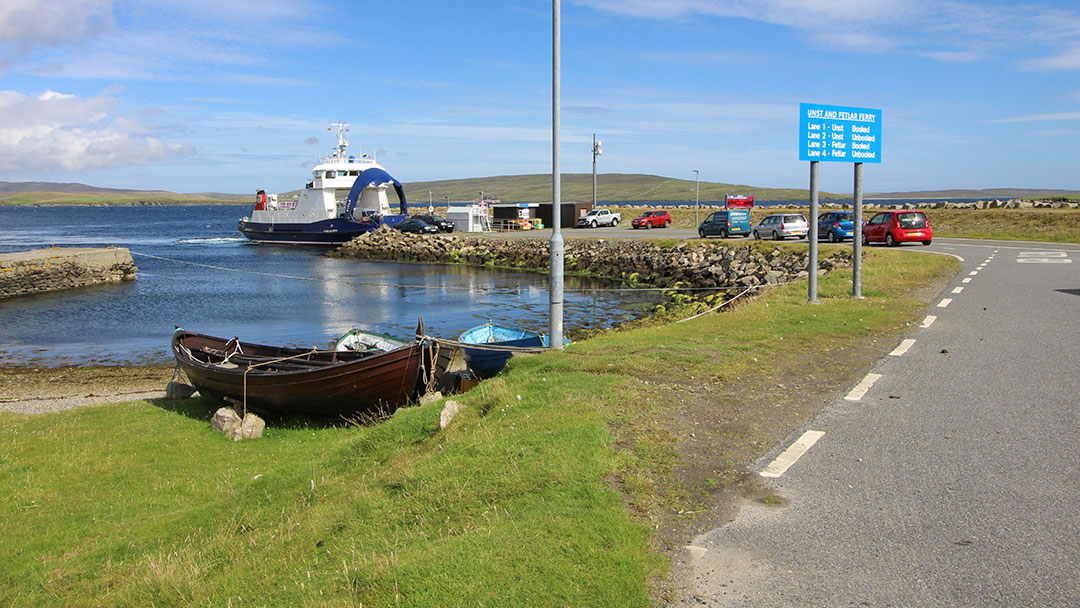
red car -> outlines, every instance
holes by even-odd
[[[890,246],[894,246],[902,242],[921,242],[925,245],[931,245],[933,233],[927,217],[922,211],[904,210],[889,210],[874,215],[864,226],[862,232],[862,241],[864,245],[873,242],[883,242]]]
[[[668,227],[671,223],[671,218],[668,211],[661,210],[645,211],[641,216],[633,219],[631,224],[634,229],[643,228],[650,229],[654,227]]]

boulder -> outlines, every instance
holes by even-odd
[[[211,420],[212,428],[216,431],[228,434],[232,432],[241,425],[242,419],[234,409],[226,407],[222,407],[217,410]]]
[[[249,412],[244,417],[238,426],[231,431],[226,433],[226,438],[238,441],[245,439],[252,439],[261,437],[265,427],[265,422],[261,417]]]
[[[173,399],[184,399],[192,397],[197,391],[193,386],[187,384],[176,382],[170,382],[166,388],[166,396]]]
[[[451,400],[447,400],[440,414],[440,429],[444,429],[449,425],[452,420],[465,406],[457,401]]]
[[[427,405],[443,398],[442,392],[436,391],[435,392],[427,393],[422,396],[419,401],[419,405]]]

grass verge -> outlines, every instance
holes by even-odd
[[[864,300],[850,300],[847,273],[838,272],[819,280],[820,305],[805,304],[805,284],[777,288],[727,314],[714,314],[670,326],[660,319],[633,330],[603,334],[558,353],[514,359],[504,374],[457,398],[468,406],[448,430],[438,431],[439,404],[404,409],[378,424],[350,427],[324,426],[298,421],[273,424],[262,440],[232,444],[210,430],[207,421],[216,405],[198,400],[116,404],[38,416],[0,415],[0,581],[0,605],[113,606],[144,605],[401,606],[652,605],[669,575],[661,549],[694,526],[713,524],[748,485],[744,474],[752,460],[800,426],[826,402],[806,395],[825,395],[871,363],[923,310],[957,266],[954,259],[895,250],[871,250],[864,268]]]

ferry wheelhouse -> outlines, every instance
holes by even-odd
[[[261,243],[312,245],[339,245],[357,236],[376,229],[381,225],[393,225],[407,217],[407,204],[402,185],[371,157],[366,154],[357,157],[347,155],[349,124],[341,122],[330,125],[337,128],[337,145],[331,156],[323,157],[313,170],[312,178],[294,199],[281,200],[275,195],[259,189],[251,215],[239,220],[238,229],[248,239]],[[398,198],[398,214],[392,213],[388,192],[392,187]]]

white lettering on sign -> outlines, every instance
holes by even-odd
[[[858,134],[852,136],[853,141],[873,142],[876,140],[876,136],[856,135]]]
[[[852,151],[850,155],[854,158],[868,159],[872,159],[876,158],[876,153],[870,152]]]
[[[823,125],[819,123],[807,123],[807,126],[808,130],[812,131],[816,131],[821,130]]]

